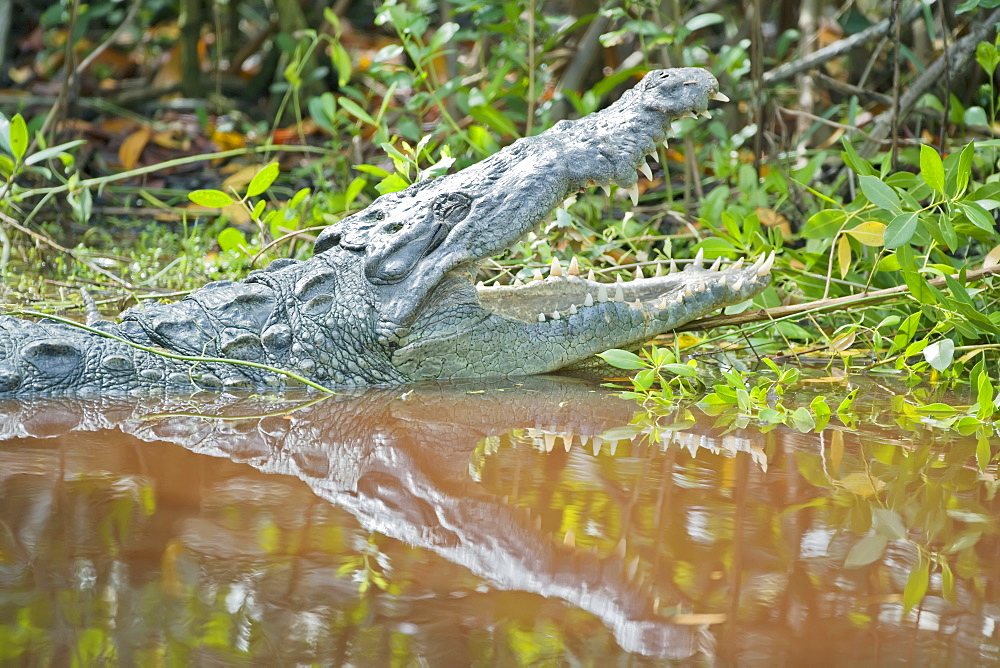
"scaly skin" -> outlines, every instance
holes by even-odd
[[[555,275],[523,287],[474,288],[469,278],[475,266],[519,241],[568,196],[590,186],[615,183],[635,194],[636,169],[664,138],[672,120],[704,112],[710,99],[721,99],[716,79],[702,69],[654,70],[611,107],[576,121],[562,121],[540,136],[524,138],[470,168],[379,197],[370,207],[327,229],[316,242],[316,256],[304,262],[278,261],[238,283],[211,283],[178,303],[125,311],[120,324],[100,323],[100,329],[128,341],[186,355],[252,361],[291,371],[322,384],[348,386],[403,383],[422,379],[530,375],[581,365],[605,349],[634,347],[658,334],[759,293],[768,285],[772,256],[747,267],[704,269],[698,260],[682,272],[608,287],[576,276]],[[199,388],[214,390],[283,385],[287,379],[269,371],[221,362],[176,361],[64,325],[27,322],[0,316],[0,394],[89,394]]]

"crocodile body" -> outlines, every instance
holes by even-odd
[[[575,121],[563,121],[538,136],[521,139],[496,154],[457,173],[422,182],[376,199],[368,208],[327,229],[317,240],[314,257],[304,261],[280,260],[238,282],[213,282],[177,303],[149,305],[124,312],[119,323],[99,322],[94,333],[54,322],[31,322],[0,315],[0,395],[130,393],[135,391],[282,387],[289,379],[272,369],[287,370],[328,387],[394,384],[430,379],[528,375],[576,367],[606,349],[635,347],[665,331],[755,295],[767,286],[772,256],[744,266],[741,261],[725,269],[701,267],[700,256],[682,271],[607,286],[556,267],[549,277],[522,286],[476,287],[471,280],[476,267],[529,233],[567,197],[591,186],[615,183],[636,194],[637,173],[677,119],[704,112],[710,99],[721,99],[715,77],[700,69],[654,70],[610,107]],[[154,348],[179,356],[211,358],[198,362],[159,355]],[[249,361],[272,368],[232,364],[225,360]]]

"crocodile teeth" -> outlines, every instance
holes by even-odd
[[[568,314],[573,315],[577,314],[577,306],[573,303],[568,310]]]
[[[737,278],[737,279],[732,286],[733,291],[739,291],[742,286],[744,282],[744,277],[741,276]]]
[[[584,306],[593,306],[594,302],[594,300],[592,294],[588,292],[585,297],[584,304]]]
[[[723,286],[727,285],[727,276],[723,275],[719,277],[718,281],[718,285]]]
[[[633,309],[640,310],[642,309],[642,305],[640,300],[638,298],[630,305]]]
[[[616,284],[616,287],[614,297],[614,301],[620,302],[624,302],[624,297],[623,290],[621,284]]]
[[[683,290],[682,296],[683,294],[683,297],[689,297],[693,295],[692,287],[688,286]]]
[[[592,268],[588,271],[587,280],[592,282],[596,282],[595,274],[594,270]]]
[[[525,284],[517,277],[515,277],[514,282],[513,280],[512,286],[517,287],[522,286]]]
[[[544,313],[539,313],[538,317],[538,321],[541,322],[545,322],[546,320]]]
[[[607,302],[609,299],[607,288],[602,284],[598,289],[598,294],[597,298],[598,302]]]
[[[648,155],[658,164],[660,164],[660,158],[658,152],[655,150]]]
[[[669,272],[671,273],[675,273],[679,270],[678,269],[675,259],[671,258],[669,264]]]
[[[657,309],[661,310],[667,308],[668,304],[668,301],[665,295],[657,305]]]
[[[694,291],[699,293],[705,291],[706,287],[705,283],[703,281],[699,281],[695,284],[694,289]]]
[[[570,262],[567,270],[567,274],[571,276],[579,276],[579,265],[577,257],[573,256]]]
[[[718,271],[721,265],[721,256],[714,261],[710,268],[710,271],[714,271],[712,272]]]
[[[561,319],[561,315],[559,311],[554,311],[551,316],[553,320],[557,320]]]
[[[766,276],[772,269],[775,257],[775,251],[772,250],[761,263],[759,260],[759,267],[756,262],[754,266],[756,271],[756,275],[760,277]]]
[[[644,161],[640,163],[639,170],[646,178],[648,180],[652,181],[653,177],[652,172],[648,164]]]
[[[563,275],[562,267],[558,259],[554,257],[551,262],[549,275],[553,277],[559,277]]]
[[[611,195],[611,189],[609,184],[603,184],[601,187],[604,192],[605,192],[606,196],[610,197]]]
[[[544,446],[546,452],[552,452],[555,445],[556,439],[556,435],[553,433],[549,433],[547,432],[543,434]]]
[[[634,278],[637,280],[640,280],[644,278],[644,275],[641,266],[637,266],[635,270]]]
[[[692,111],[687,111],[680,117],[683,118],[687,118],[696,119],[699,117]]]
[[[698,115],[705,118],[710,119],[712,118],[712,115],[706,110],[702,110]]]
[[[662,146],[665,151],[669,150],[669,147],[668,142],[665,138],[661,143]]]
[[[745,258],[741,257],[738,260],[731,265],[730,270],[736,271],[743,267],[744,259]]]
[[[688,269],[703,269],[704,253],[703,249],[699,249],[697,252],[695,257],[692,262],[688,265]]]
[[[485,283],[482,281],[478,281],[476,284],[476,288],[483,288],[485,287]]]
[[[683,302],[684,298],[684,294],[680,292],[677,292],[673,300],[675,303],[679,304]]]
[[[721,102],[729,102],[730,98],[721,92],[717,92],[710,96],[710,99]]]
[[[532,281],[540,281],[544,278],[540,269],[536,267],[533,271]]]
[[[634,184],[626,189],[632,201],[634,206],[638,204],[639,199],[639,195],[638,184]]]
[[[656,265],[655,274],[653,275],[660,278],[663,274],[663,266],[659,261]]]

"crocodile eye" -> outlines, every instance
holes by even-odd
[[[449,193],[439,196],[433,203],[433,211],[436,219],[453,225],[465,219],[471,209],[471,198],[463,193]]]

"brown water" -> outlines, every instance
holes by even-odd
[[[995,665],[1000,659],[1000,543],[997,539],[996,468],[977,471],[974,440],[869,428],[812,435],[748,429],[726,435],[702,423],[670,421],[628,428],[636,407],[580,381],[541,378],[499,387],[470,384],[362,392],[309,404],[306,398],[265,401],[233,398],[0,402],[0,665],[38,665],[657,665]],[[933,557],[929,589],[919,605],[903,615],[903,590],[911,569]],[[873,563],[846,569],[847,552],[866,534],[896,536],[868,555]],[[954,577],[954,587],[943,587],[942,560]]]

